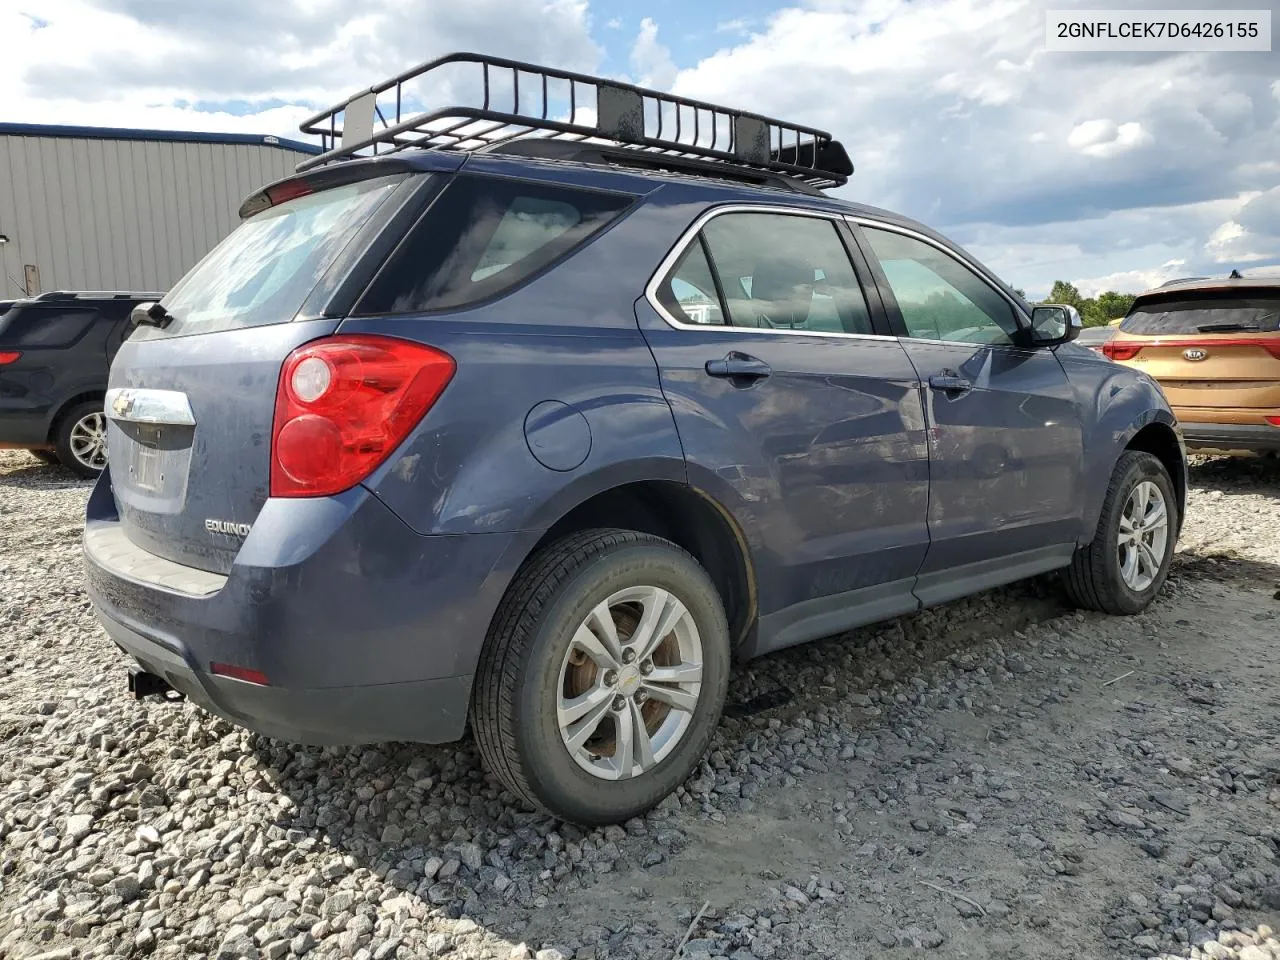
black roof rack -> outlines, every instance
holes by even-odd
[[[589,75],[471,53],[454,53],[415,67],[302,122],[302,132],[320,137],[324,152],[297,165],[300,171],[356,156],[376,156],[412,148],[476,152],[508,152],[685,171],[755,182],[797,181],[816,189],[844,185],[854,168],[843,146],[826,132],[814,128]],[[476,102],[419,109],[425,102],[462,99],[460,92]],[[520,146],[540,141],[576,144],[578,149]]]

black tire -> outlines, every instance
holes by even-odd
[[[1145,609],[1159,592],[1168,574],[1180,525],[1179,505],[1169,473],[1159,459],[1145,452],[1127,451],[1118,460],[1106,492],[1097,530],[1091,543],[1077,551],[1064,577],[1068,596],[1076,606],[1115,615],[1134,615]],[[1164,496],[1168,518],[1168,535],[1158,571],[1151,584],[1141,592],[1133,590],[1122,576],[1119,554],[1120,521],[1123,510],[1135,487],[1143,481],[1153,482]]]
[[[623,530],[588,530],[568,537],[541,550],[517,576],[495,615],[477,670],[472,697],[472,729],[487,769],[518,798],[565,820],[591,826],[625,821],[650,809],[682,784],[705,754],[721,715],[727,689],[730,660],[728,629],[722,601],[708,574],[689,554],[671,542],[649,535]],[[690,614],[702,643],[702,683],[689,725],[670,753],[651,769],[626,780],[602,780],[577,765],[561,736],[556,711],[562,668],[574,632],[596,605],[622,589],[653,585],[676,595]]]
[[[81,477],[87,479],[96,479],[102,472],[103,467],[94,468],[77,457],[72,448],[72,434],[77,424],[87,417],[95,413],[101,415],[103,411],[103,402],[99,400],[85,402],[77,404],[64,413],[58,423],[55,436],[55,455],[58,462]]]
[[[43,463],[51,465],[59,463],[58,456],[54,451],[46,449],[31,449],[27,451],[34,457]]]

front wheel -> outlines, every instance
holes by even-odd
[[[705,570],[687,553],[667,540],[627,530],[592,530],[570,536],[540,551],[517,577],[497,612],[476,674],[472,710],[473,732],[487,768],[517,797],[564,819],[587,825],[616,823],[644,813],[677,788],[703,757],[721,716],[730,668],[728,629],[720,596]]]
[[[1079,549],[1065,575],[1068,595],[1077,606],[1112,614],[1131,615],[1143,611],[1156,596],[1168,575],[1179,525],[1179,505],[1167,470],[1158,458],[1142,451],[1128,451],[1119,458],[1106,493],[1095,537],[1089,545]]]

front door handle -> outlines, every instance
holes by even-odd
[[[972,383],[966,378],[955,375],[934,375],[929,378],[929,384],[932,389],[948,392],[963,392],[972,389]]]
[[[708,375],[715,377],[754,381],[769,377],[772,372],[771,367],[763,361],[749,355],[734,352],[722,359],[706,361],[705,370]]]

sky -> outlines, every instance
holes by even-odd
[[[1054,279],[1073,281],[1086,296],[1108,288],[1132,293],[1172,278],[1280,269],[1280,41],[1271,53],[1089,54],[1045,51],[1045,9],[1220,7],[1203,0],[638,0],[200,0],[0,0],[0,121],[268,133],[300,139],[298,120],[414,64],[453,50],[473,50],[615,77],[830,130],[847,147],[857,171],[838,195],[896,210],[939,229],[1032,297],[1046,295]],[[1280,34],[1280,0],[1230,0],[1234,7],[1272,10],[1274,32]]]

